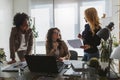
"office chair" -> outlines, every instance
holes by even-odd
[[[70,54],[71,54],[70,59],[71,60],[78,60],[78,53],[77,52],[73,50],[69,50]]]

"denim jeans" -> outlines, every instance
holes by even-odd
[[[84,55],[82,60],[85,61],[89,61],[90,59],[96,57],[94,58],[99,58],[99,51],[95,52],[97,53],[90,53],[84,52]]]

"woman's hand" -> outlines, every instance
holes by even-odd
[[[56,50],[57,50],[58,46],[59,46],[58,42],[54,42],[53,45],[53,49]]]
[[[82,36],[79,32],[78,37],[78,38],[82,39]]]
[[[62,62],[64,59],[65,61],[65,57],[60,57],[58,60]]]
[[[84,46],[80,46],[80,48],[84,48],[82,49],[86,50],[88,49],[91,48],[91,46],[86,44]]]

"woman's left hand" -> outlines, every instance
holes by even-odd
[[[79,47],[82,48],[85,50],[89,49],[90,47],[90,45],[84,44],[86,45]]]
[[[78,37],[78,38],[82,39],[82,36],[79,32]]]
[[[65,61],[65,57],[60,57],[58,60],[62,62],[64,59]]]

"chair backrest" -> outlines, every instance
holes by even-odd
[[[70,60],[78,60],[78,53],[77,52],[73,50],[69,50],[69,51],[71,55]]]

